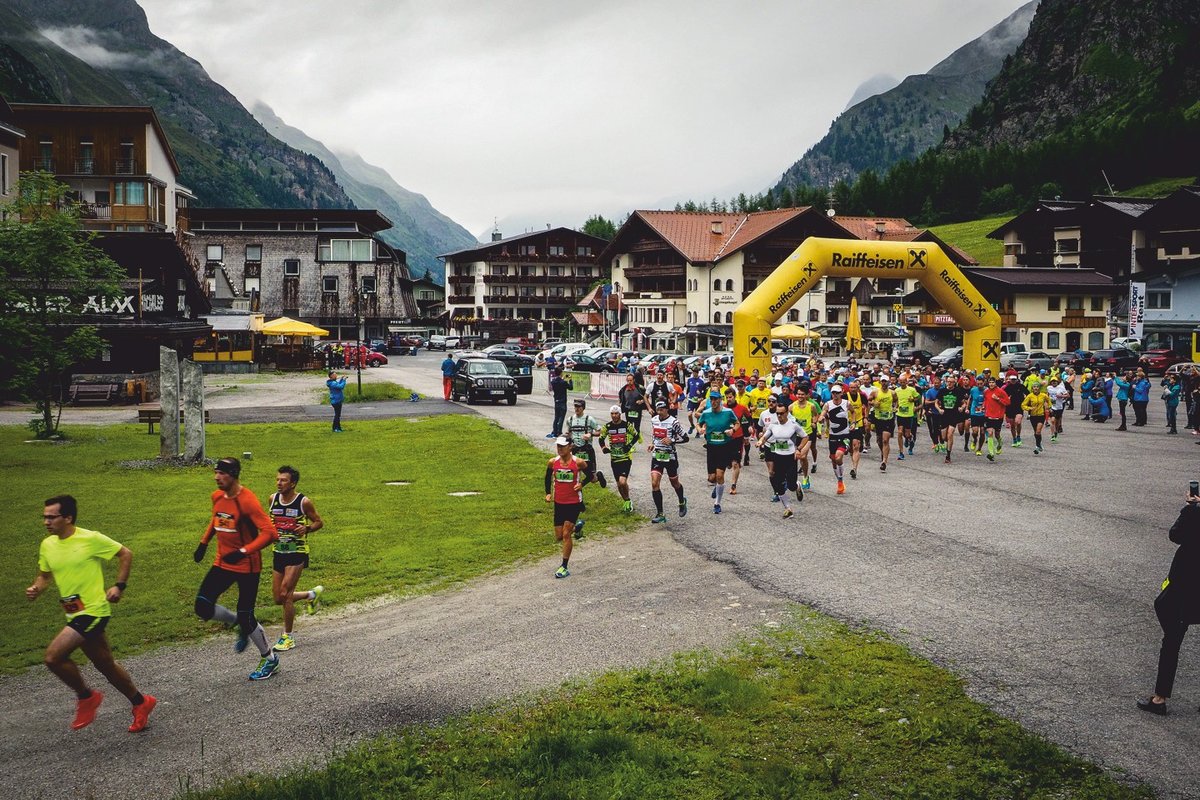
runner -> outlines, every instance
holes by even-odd
[[[768,458],[775,464],[772,476],[772,487],[784,507],[783,519],[790,519],[794,513],[790,506],[788,491],[794,492],[798,502],[803,502],[803,492],[797,481],[797,464],[798,458],[797,441],[807,445],[807,438],[803,427],[788,412],[787,406],[779,405],[774,418],[769,420],[759,441],[760,446],[767,447],[769,454]]]
[[[315,613],[325,588],[319,584],[309,591],[297,592],[296,587],[303,571],[309,566],[309,549],[307,535],[323,528],[323,522],[310,498],[296,491],[300,475],[298,470],[286,465],[277,470],[276,491],[269,500],[269,512],[280,536],[273,549],[273,575],[272,590],[275,603],[284,607],[283,633],[273,647],[276,652],[293,649],[296,645],[292,632],[295,614],[295,600],[305,600],[309,614]]]
[[[951,463],[951,455],[954,443],[954,433],[959,421],[965,410],[969,399],[957,382],[952,379],[947,379],[939,390],[935,404],[940,416],[940,422],[942,429],[943,446],[945,455],[945,463]]]
[[[989,375],[987,382],[987,389],[984,394],[985,434],[987,441],[987,459],[993,462],[1001,450],[1001,431],[1010,399],[1005,390],[999,387],[997,379]]]
[[[779,404],[776,395],[769,395],[767,408],[763,413],[754,423],[754,435],[756,445],[769,424],[776,415]],[[768,453],[762,445],[758,445],[758,456],[765,464],[769,483],[773,484],[774,462],[767,457]],[[773,494],[770,502],[779,502],[779,494]]]
[[[856,480],[857,472],[865,442],[868,436],[865,411],[869,401],[861,391],[859,382],[855,379],[849,385],[845,398],[849,408],[849,413],[851,452],[852,465],[850,471],[850,477]]]
[[[931,380],[929,388],[923,393],[923,405],[926,423],[930,435],[933,452],[938,453],[944,449],[943,440],[942,426],[937,399],[945,379],[940,380]]]
[[[743,459],[748,457],[747,453],[752,435],[749,431],[751,420],[748,408],[738,402],[737,390],[732,387],[727,387],[724,392],[726,400],[726,407],[733,412],[739,423],[738,427],[733,435],[733,449],[731,454],[733,458],[730,467],[733,473],[730,488],[730,495],[737,495],[737,484],[743,463]]]
[[[880,471],[886,471],[890,450],[890,442],[895,430],[895,409],[898,403],[896,392],[890,386],[890,378],[884,375],[879,378],[880,387],[874,393],[871,403],[877,440],[880,451]]]
[[[970,404],[971,392],[975,382],[969,374],[963,374],[958,379],[958,386],[963,395],[964,401],[960,409],[959,415],[958,432],[963,441],[964,452],[970,452]]]
[[[613,476],[617,483],[617,488],[623,500],[623,510],[627,513],[634,511],[629,492],[628,477],[631,471],[633,450],[640,437],[637,429],[622,417],[620,405],[613,405],[610,409],[610,421],[600,429],[597,435],[603,452],[610,454],[610,463]]]
[[[262,656],[258,666],[249,676],[252,681],[269,679],[279,669],[279,659],[267,642],[264,630],[255,617],[254,608],[260,582],[262,563],[261,551],[279,537],[273,522],[265,512],[256,496],[239,482],[241,465],[237,458],[219,459],[213,471],[217,489],[211,495],[212,517],[193,555],[196,564],[203,561],[209,541],[216,536],[218,545],[215,561],[201,583],[194,605],[195,613],[203,620],[215,620],[227,626],[238,625],[240,633],[233,649],[240,654],[252,640]],[[236,614],[215,601],[235,584],[239,587]]]
[[[76,712],[70,728],[78,730],[92,724],[104,694],[90,688],[71,656],[79,648],[111,685],[123,694],[132,704],[133,721],[128,730],[133,733],[143,730],[157,702],[155,697],[141,694],[122,665],[114,659],[105,631],[112,614],[111,605],[120,601],[126,590],[132,559],[132,552],[120,543],[95,531],[77,527],[78,501],[71,495],[57,495],[44,501],[43,523],[48,534],[39,545],[38,575],[25,591],[27,599],[34,602],[54,581],[67,622],[47,648],[44,660],[47,668],[77,694]],[[115,583],[106,590],[101,562],[115,557],[119,560]]]
[[[809,455],[819,435],[817,421],[820,417],[821,409],[820,405],[811,398],[807,387],[803,383],[797,387],[795,400],[788,410],[791,415],[803,429],[805,434],[801,441],[797,450],[797,458],[802,475],[800,482],[801,488],[805,490],[812,488],[809,476]],[[814,468],[816,458],[813,452]]]
[[[917,411],[922,399],[922,392],[909,384],[909,376],[905,373],[899,376],[896,392],[896,413],[901,437],[898,460],[905,460],[905,447],[909,456],[913,454],[917,429]]]
[[[572,552],[577,520],[583,507],[582,492],[584,468],[582,462],[574,457],[572,440],[565,436],[561,436],[555,441],[557,456],[548,460],[544,479],[546,492],[545,501],[554,505],[554,540],[562,542],[562,563],[553,575],[557,580],[570,576],[568,564]]]
[[[656,405],[656,415],[651,418],[651,433],[652,437],[647,449],[652,455],[650,467],[652,494],[657,514],[650,522],[655,523],[666,523],[666,518],[663,512],[663,499],[660,487],[662,473],[666,471],[670,483],[679,498],[679,517],[687,516],[688,503],[678,476],[678,460],[675,444],[688,442],[688,436],[677,419],[669,415],[669,408],[666,401],[660,400]]]
[[[1042,433],[1045,421],[1051,408],[1051,399],[1042,389],[1041,383],[1035,381],[1030,385],[1031,391],[1024,399],[1022,403],[1022,408],[1027,414],[1034,430],[1035,442],[1034,455],[1042,453]]]
[[[1057,376],[1051,378],[1049,388],[1047,392],[1051,400],[1052,428],[1050,442],[1055,443],[1063,430],[1062,418],[1065,409],[1070,400],[1070,393]]]
[[[711,494],[714,503],[713,508],[714,514],[720,514],[722,510],[721,504],[723,497],[725,471],[734,459],[733,446],[733,434],[740,431],[740,424],[736,415],[724,407],[722,395],[719,390],[708,397],[709,408],[699,414],[697,428],[706,441],[707,465],[709,481],[713,488]]]
[[[758,378],[755,387],[748,392],[750,402],[748,405],[752,418],[757,426],[763,413],[767,410],[770,399],[773,395],[767,387],[767,383],[765,378]]]
[[[1023,416],[1022,404],[1026,394],[1025,388],[1014,371],[1010,371],[1007,375],[1007,379],[1004,389],[1009,398],[1009,404],[1006,415],[1012,438],[1012,447],[1019,447],[1023,444],[1021,439]]]
[[[984,434],[986,419],[984,404],[984,396],[987,389],[987,382],[981,381],[970,389],[969,402],[969,437],[973,442],[973,448],[976,455],[982,455]]]
[[[699,407],[708,382],[701,375],[699,366],[692,366],[691,371],[691,376],[687,379],[685,387],[687,416],[689,427],[687,432],[690,437],[695,431]]]
[[[657,402],[662,401],[669,405],[673,402],[673,386],[665,381],[666,375],[665,369],[660,369],[655,375],[655,379],[646,390],[644,401],[646,410],[651,417],[656,414]]]
[[[633,427],[636,433],[640,436],[640,427],[645,401],[645,393],[637,383],[637,378],[633,373],[626,376],[626,383],[618,393],[618,403],[626,419]]]
[[[567,423],[567,434],[573,444],[575,454],[582,463],[584,474],[582,485],[586,486],[590,482],[598,482],[602,489],[608,485],[604,473],[596,469],[596,455],[592,440],[600,429],[600,424],[596,419],[585,413],[586,403],[584,399],[578,398],[573,401],[574,413]]]
[[[848,402],[843,398],[843,388],[839,383],[830,388],[832,399],[824,404],[819,420],[827,424],[829,454],[837,485],[837,495],[845,494],[843,465],[845,453],[850,449],[850,410]]]

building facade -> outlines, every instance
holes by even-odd
[[[15,120],[27,133],[21,144],[21,169],[48,172],[70,187],[74,197],[81,205],[84,228],[101,231],[166,231],[187,230],[187,209],[193,194],[179,183],[179,165],[152,107],[91,106],[12,103]]]
[[[210,295],[231,293],[230,305],[263,314],[268,320],[285,315],[330,330],[330,338],[347,340],[384,338],[391,328],[405,329],[418,314],[405,253],[386,244],[376,234],[391,227],[391,222],[376,210],[276,209],[221,209],[192,208],[190,247],[200,278]]]
[[[25,136],[24,131],[17,125],[14,113],[4,98],[0,95],[0,207],[11,201],[15,194],[20,168],[20,153],[21,143]]]
[[[1181,188],[1159,201],[1140,218],[1140,237],[1135,243],[1136,266],[1131,280],[1146,283],[1143,333],[1146,348],[1171,348],[1182,354],[1191,354],[1194,346],[1193,332],[1200,326],[1200,186],[1193,185]],[[1127,322],[1127,303],[1119,317]]]
[[[543,333],[550,335],[547,325],[568,317],[568,313],[593,284],[607,280],[607,273],[599,268],[597,258],[607,243],[602,239],[566,227],[558,227],[506,238],[494,231],[491,242],[439,256],[446,264],[445,283],[446,304],[451,332],[466,336],[481,336],[492,333],[532,333],[541,322]]]

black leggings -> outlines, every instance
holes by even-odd
[[[770,455],[771,461],[774,465],[770,479],[773,490],[776,495],[781,495],[789,490],[794,492],[797,488],[797,470],[798,464],[793,453],[782,455]]]
[[[195,602],[195,613],[203,620],[210,620],[214,617],[216,601],[221,595],[235,584],[238,586],[237,619],[242,634],[247,637],[256,629],[258,623],[254,615],[254,609],[258,592],[261,572],[240,573],[213,566],[206,575],[201,584]]]
[[[1177,604],[1171,601],[1167,592],[1161,592],[1154,603],[1157,616],[1163,631],[1163,637],[1160,650],[1155,692],[1159,696],[1167,698],[1171,696],[1178,663],[1179,651],[1189,625],[1179,620],[1179,610]]]

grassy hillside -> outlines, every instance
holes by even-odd
[[[977,260],[981,266],[998,266],[1002,265],[1003,245],[1001,241],[987,238],[987,234],[1013,218],[1012,214],[970,221],[933,226],[928,229],[946,242],[955,245],[964,250]]]

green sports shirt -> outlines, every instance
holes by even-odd
[[[41,543],[39,553],[39,570],[52,574],[68,619],[83,614],[95,617],[111,617],[111,608],[106,596],[106,590],[101,562],[110,560],[123,548],[120,543],[98,532],[76,527],[73,534],[63,539],[56,535],[46,536]],[[78,597],[70,606],[63,601]]]

